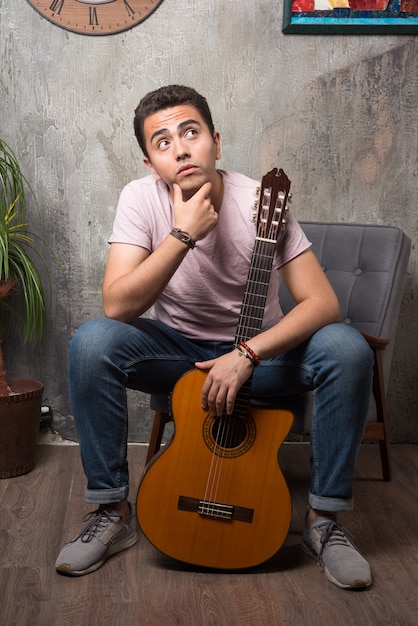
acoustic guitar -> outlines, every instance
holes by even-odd
[[[171,442],[148,463],[139,487],[136,506],[139,525],[146,538],[161,552],[180,561],[209,568],[230,569],[248,568],[260,564],[276,553],[286,539],[291,521],[291,498],[278,461],[279,449],[290,429],[293,417],[289,411],[256,408],[250,404],[251,377],[238,391],[233,415],[212,416],[200,406],[201,390],[207,373],[192,369],[178,380],[171,395],[171,413],[175,428]],[[290,182],[283,170],[275,168],[263,177],[260,189],[256,222],[256,238],[235,339],[236,346],[260,332],[276,244],[280,233],[284,226]]]

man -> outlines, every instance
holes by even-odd
[[[193,89],[172,84],[144,96],[135,112],[134,130],[151,175],[126,186],[119,199],[103,286],[104,319],[91,320],[81,327],[71,342],[69,361],[70,394],[79,437],[82,460],[87,479],[86,500],[99,506],[79,535],[64,547],[55,564],[60,573],[77,576],[97,570],[109,556],[133,545],[137,539],[136,520],[128,495],[126,386],[150,393],[169,393],[180,376],[194,367],[208,372],[202,389],[201,406],[215,415],[232,412],[237,391],[253,372],[251,396],[261,398],[314,390],[312,425],[312,471],[303,547],[308,554],[321,562],[330,581],[343,588],[366,587],[371,583],[370,567],[336,519],[337,512],[351,510],[354,467],[365,424],[371,389],[373,355],[360,334],[339,322],[339,303],[296,220],[289,213],[287,226],[277,246],[261,332],[247,342],[247,351],[234,348],[233,342],[255,237],[252,215],[258,181],[215,168],[221,155],[220,134],[215,130],[206,100]],[[283,318],[277,298],[278,275],[284,280],[298,305]],[[149,318],[140,317],[150,309]]]

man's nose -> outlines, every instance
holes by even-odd
[[[180,161],[186,158],[190,158],[190,151],[188,147],[182,140],[178,140],[176,143],[176,157],[177,161]]]

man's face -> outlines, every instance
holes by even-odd
[[[215,132],[212,136],[207,125],[195,107],[189,104],[185,104],[158,111],[145,119],[144,126],[144,135],[149,158],[144,158],[145,165],[151,169],[157,179],[165,180],[171,191],[173,183],[177,183],[183,191],[183,197],[186,201],[205,183],[214,180],[216,173],[216,160],[221,157],[219,133]]]

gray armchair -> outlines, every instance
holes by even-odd
[[[397,227],[378,225],[362,225],[342,223],[301,222],[302,227],[312,244],[312,248],[324,270],[338,297],[341,309],[341,322],[352,325],[365,336],[374,353],[375,358],[373,392],[364,438],[379,440],[383,478],[390,481],[392,476],[386,400],[386,393],[400,306],[411,246],[409,238]],[[309,434],[311,393],[278,399],[278,408],[290,410],[295,417],[291,432]],[[165,425],[170,419],[167,396],[151,396],[151,408],[155,411],[147,458],[147,463],[160,448]],[[283,284],[278,292],[284,314],[294,306],[291,296]]]

